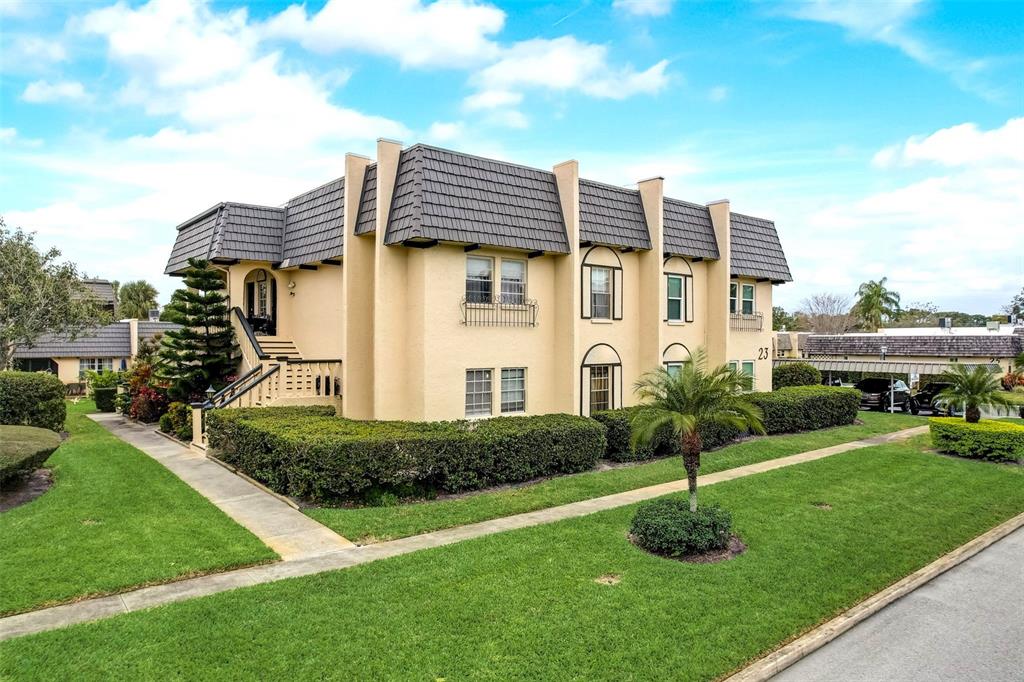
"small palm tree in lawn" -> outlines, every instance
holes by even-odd
[[[941,375],[941,380],[951,384],[937,394],[936,401],[940,406],[964,409],[965,421],[969,423],[976,423],[980,421],[982,407],[1010,407],[1014,404],[1005,396],[998,377],[983,366],[977,365],[970,369],[964,365],[956,364]]]
[[[702,347],[694,354],[692,362],[686,363],[674,374],[663,368],[647,373],[636,382],[634,389],[642,404],[631,420],[634,445],[651,443],[662,428],[671,427],[674,436],[679,442],[688,479],[690,512],[697,511],[697,475],[702,447],[698,424],[710,422],[756,433],[764,433],[761,409],[750,401],[742,392],[751,388],[752,378],[724,365],[708,370],[706,351]]]

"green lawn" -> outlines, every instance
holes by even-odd
[[[857,451],[705,488],[702,499],[728,507],[749,550],[734,561],[711,565],[685,564],[648,555],[633,547],[624,537],[634,508],[628,507],[543,526],[504,533],[330,573],[249,588],[0,643],[0,677],[11,679],[277,679],[628,679],[712,679],[725,674],[856,603],[1024,509],[1024,470],[927,454],[911,445],[887,445]],[[609,574],[620,577],[618,585],[597,584],[594,579]]]
[[[384,507],[342,508],[312,508],[304,510],[308,515],[344,536],[360,544],[397,538],[569,503],[685,478],[680,457],[673,457],[646,463],[561,477],[530,485],[436,501]],[[899,414],[860,412],[862,424],[805,433],[759,438],[725,447],[702,455],[701,475],[925,424],[927,419]]]
[[[157,462],[116,437],[84,416],[95,407],[86,401],[69,406],[66,427],[72,436],[46,461],[56,480],[53,488],[37,499],[0,515],[0,615],[90,595],[120,591],[125,588],[276,559],[276,554]]]

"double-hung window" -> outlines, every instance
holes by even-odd
[[[610,409],[611,405],[611,375],[610,366],[606,365],[599,365],[590,367],[590,413],[592,414],[598,411]]]
[[[590,268],[591,274],[591,318],[596,319],[610,319],[612,304],[612,272],[610,268],[593,266]]]
[[[677,376],[681,373],[683,369],[684,363],[680,362],[673,362],[669,363],[666,363],[665,368],[669,375],[673,377]]]
[[[113,367],[113,363],[112,358],[81,358],[79,362],[79,376],[84,378],[86,371],[104,372],[102,371],[112,371]]]
[[[744,315],[753,315],[755,311],[755,287],[751,284],[743,284],[741,288],[742,290],[741,310]]]
[[[751,389],[755,388],[754,387],[755,376],[754,369],[754,361],[742,361],[741,365],[741,373],[746,376],[750,377],[751,385]]]
[[[525,302],[526,290],[526,262],[521,260],[511,260],[501,259],[501,299],[502,303],[517,305],[521,305]]]
[[[526,368],[502,368],[501,373],[501,413],[509,413],[526,412]]]
[[[734,282],[730,283],[730,287],[729,310],[730,314],[738,314],[738,284]]]
[[[466,416],[491,416],[492,404],[492,369],[471,369],[466,371],[465,406]]]
[[[493,260],[489,258],[477,257],[468,257],[466,263],[466,303],[477,303],[488,304],[492,303],[493,287]]]
[[[685,297],[684,280],[682,276],[674,275],[667,276],[667,319],[670,321],[682,321],[684,318],[685,304]]]

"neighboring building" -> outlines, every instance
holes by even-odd
[[[56,374],[66,384],[80,383],[86,371],[123,370],[130,367],[137,354],[141,340],[152,340],[158,335],[181,326],[174,323],[142,321],[131,319],[110,324],[86,333],[72,341],[51,335],[46,335],[30,347],[18,347],[14,355],[16,368],[25,371],[48,371]]]
[[[88,291],[91,298],[96,301],[98,306],[104,311],[109,313],[112,317],[116,317],[116,310],[117,304],[116,293],[112,282],[108,280],[100,279],[87,278],[82,281]]]
[[[772,354],[772,285],[792,280],[773,222],[731,212],[728,200],[701,205],[664,197],[661,177],[642,181],[635,190],[582,179],[575,160],[546,171],[417,144],[404,150],[397,142],[379,141],[376,161],[347,154],[344,176],[276,207],[221,203],[179,225],[166,273],[180,275],[191,256],[210,260],[225,270],[234,326],[244,357],[239,380],[218,405],[335,402],[351,418],[433,420],[506,414],[581,413],[635,403],[631,385],[648,369],[681,366],[698,346],[707,347],[711,364],[732,363],[755,378],[758,388],[770,389]]]
[[[851,333],[840,335],[825,335],[778,333],[775,338],[778,358],[800,358],[816,366],[824,372],[850,372],[907,374],[912,379],[940,374],[954,363],[988,366],[994,372],[1006,373],[1012,369],[1014,359],[1024,351],[1024,326],[992,323],[989,327],[955,328],[951,327],[882,329],[875,333]]]

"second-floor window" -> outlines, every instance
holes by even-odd
[[[591,281],[591,318],[596,319],[611,319],[612,295],[611,286],[612,272],[609,267],[590,267]]]
[[[667,278],[667,319],[670,321],[683,321],[685,305],[684,300],[684,281],[682,276],[670,275]]]
[[[466,302],[471,303],[479,303],[488,304],[492,302],[493,288],[493,262],[491,258],[469,257],[466,262]]]
[[[739,284],[734,282],[730,284],[730,293],[729,310],[731,314],[741,313],[745,315],[752,315],[755,311],[755,288],[753,284]]]
[[[524,303],[526,292],[526,262],[521,260],[511,260],[501,259],[501,299],[503,303],[520,305]]]

